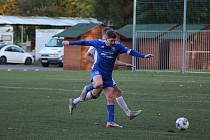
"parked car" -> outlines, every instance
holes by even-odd
[[[63,64],[64,48],[62,43],[63,41],[63,39],[59,38],[54,38],[50,39],[47,43],[48,44],[45,44],[45,47],[44,47],[39,51],[38,56],[39,54],[39,59],[42,65],[42,66],[47,67],[51,64],[58,64],[60,68],[61,66],[62,68]]]
[[[0,44],[0,64],[13,63],[21,63],[26,65],[30,65],[33,64],[34,60],[33,56],[30,54],[26,52],[20,47],[16,45],[10,45]]]

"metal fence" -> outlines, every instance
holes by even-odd
[[[187,31],[185,35],[185,42],[183,42],[183,31],[137,31],[135,37],[135,42],[134,49],[135,49],[141,52],[154,54],[154,57],[150,59],[141,59],[133,58],[133,62],[136,66],[135,70],[144,70],[167,71],[172,71],[195,72],[210,72],[210,30],[205,31]]]

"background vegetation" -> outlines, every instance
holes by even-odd
[[[42,16],[59,17],[63,16],[74,17],[92,17],[101,20],[106,24],[112,25],[118,28],[129,23],[132,23],[133,13],[133,0],[0,0],[0,14],[3,15],[38,16]],[[183,17],[183,0],[137,0],[137,22],[140,23],[177,23],[181,24]],[[210,23],[210,2],[207,0],[188,0],[187,23]]]

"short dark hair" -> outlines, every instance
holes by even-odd
[[[102,34],[107,34],[105,33],[109,30],[114,30],[110,27],[104,27],[102,31]]]
[[[106,32],[107,38],[111,38],[115,39],[117,36],[116,32],[113,30],[109,30]]]

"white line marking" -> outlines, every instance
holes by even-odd
[[[186,101],[178,100],[140,100],[143,102],[173,102],[186,103],[208,103],[209,105],[210,101],[188,101],[184,100]]]
[[[44,88],[28,87],[23,87],[7,86],[0,86],[0,88],[9,89],[20,89],[35,90],[44,90],[59,91],[69,92],[72,91],[77,92],[81,92],[82,88],[81,90],[75,89],[63,89],[55,88],[57,89],[53,88]],[[190,100],[192,101],[175,100],[171,101],[172,100],[140,100],[143,102],[178,102],[183,103],[181,102],[186,103],[210,103],[210,101],[194,101]],[[136,96],[137,92],[136,94],[134,93],[132,93],[135,94]],[[129,94],[131,94],[130,92]],[[161,96],[160,94],[159,96]],[[164,94],[163,96],[165,96]]]
[[[192,97],[192,98],[195,96],[210,96],[210,94],[192,94],[186,95],[182,96],[184,95],[180,95],[172,94],[174,95],[170,94],[164,95],[160,95],[152,93],[143,93],[139,92],[141,93],[126,91],[128,90],[124,90],[122,94],[129,95],[134,95],[145,96],[149,96],[164,97],[168,97],[169,96],[170,97],[171,96],[179,98],[187,97],[185,98]],[[207,98],[205,97],[199,97],[200,98]],[[199,98],[197,97],[195,97],[195,98]]]
[[[59,91],[64,91],[69,92],[70,91],[74,91],[79,92],[77,91],[82,91],[82,89],[80,90],[74,89],[76,90],[72,89],[73,90],[69,89],[68,90],[66,89],[61,89],[55,88],[57,89],[53,88],[43,88],[29,87],[19,87],[5,86],[0,86],[0,88],[9,89],[21,89],[34,90],[46,90]]]
[[[197,111],[206,112],[210,112],[210,110],[206,109],[183,109],[189,111],[194,111],[199,112]]]

